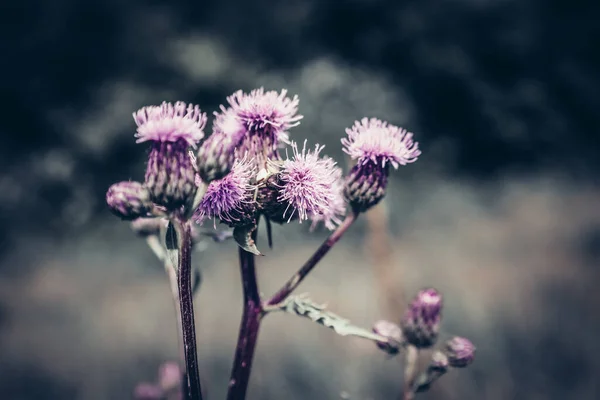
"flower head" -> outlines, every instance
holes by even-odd
[[[131,181],[124,181],[111,185],[106,194],[106,200],[111,212],[125,220],[133,220],[148,214],[153,206],[150,200],[150,194],[147,188],[139,182]]]
[[[471,341],[462,337],[454,337],[446,342],[444,352],[448,359],[451,366],[457,368],[464,368],[473,362],[475,357],[475,347]]]
[[[219,219],[230,226],[244,225],[250,222],[255,218],[256,208],[256,203],[253,199],[254,193],[254,186],[250,183],[255,173],[255,168],[248,158],[244,158],[235,162],[230,173],[221,179],[212,181],[208,186],[201,202],[194,215],[196,222],[201,223],[207,219]]]
[[[408,307],[401,322],[401,326],[405,337],[408,343],[420,348],[426,348],[431,346],[436,342],[439,330],[441,320],[442,300],[441,294],[432,288],[419,291]]]
[[[198,151],[196,160],[197,164],[198,172],[203,182],[209,183],[214,180],[221,179],[229,173],[235,160],[236,149],[239,145],[239,140],[232,136],[221,133],[213,133],[210,137],[203,142]]]
[[[179,100],[175,104],[164,102],[159,106],[148,106],[142,108],[133,114],[134,119],[138,127],[135,135],[138,143],[147,141],[164,142],[175,142],[181,139],[185,141],[190,146],[195,148],[197,144],[204,136],[204,129],[207,119],[206,114],[201,112],[200,108],[196,105],[188,104]]]
[[[293,158],[283,161],[279,178],[279,190],[278,201],[286,203],[286,214],[289,220],[296,216],[302,221],[310,218],[316,221],[323,221],[328,228],[333,228],[335,222],[339,220],[339,214],[343,212],[340,197],[341,196],[340,183],[342,171],[330,157],[318,157],[324,146],[316,145],[314,151],[307,150],[305,141],[301,152],[299,151],[296,143],[292,142]]]
[[[401,128],[375,118],[364,118],[360,121],[356,121],[352,127],[345,130],[349,137],[341,139],[345,151],[353,159],[357,159],[359,164],[365,164],[369,161],[384,166],[388,163],[397,169],[399,165],[404,165],[416,161],[421,152],[418,148],[418,143],[413,141],[413,134]]]
[[[385,320],[378,320],[373,326],[372,331],[377,334],[386,338],[386,341],[377,341],[376,343],[377,347],[389,354],[397,354],[400,350],[403,340],[402,331],[400,327],[396,324],[392,322]]]
[[[232,137],[232,141],[240,144],[238,151],[238,156],[247,152],[252,157],[259,157],[263,164],[266,163],[265,157],[270,158],[280,145],[289,143],[288,129],[297,125],[302,116],[297,114],[299,100],[297,96],[290,98],[286,96],[287,92],[284,88],[280,93],[273,91],[265,91],[263,87],[247,93],[239,90],[227,98],[229,104],[228,108],[221,106],[221,113],[215,113],[216,118],[213,127],[214,133],[221,133]]]
[[[149,153],[145,177],[145,185],[150,192],[152,200],[156,203],[164,207],[169,211],[174,211],[178,210],[183,206],[188,207],[193,201],[197,188],[195,180],[196,175],[194,162],[187,150],[189,145],[184,139],[180,139],[174,142],[154,142]]]

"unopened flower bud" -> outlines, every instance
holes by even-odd
[[[181,139],[175,142],[154,142],[149,155],[145,179],[145,184],[150,192],[152,200],[156,203],[163,206],[169,211],[174,211],[179,209],[183,206],[189,205],[193,200],[197,187],[195,183],[195,170],[190,156],[188,153],[188,144],[185,140]]]
[[[474,361],[475,353],[476,349],[472,342],[465,338],[461,337],[455,337],[446,342],[444,352],[448,358],[450,365],[455,368],[462,368],[466,367]]]
[[[197,161],[198,173],[203,182],[209,183],[215,180],[221,179],[229,173],[234,163],[236,154],[236,147],[241,139],[233,136],[228,136],[222,133],[215,133],[208,138],[200,147],[197,156]]]
[[[389,167],[376,164],[372,162],[362,164],[358,164],[353,167],[346,178],[344,192],[345,196],[352,208],[356,212],[362,212],[366,211],[381,201],[385,195],[388,181]]]
[[[160,218],[137,218],[131,222],[131,227],[134,232],[140,236],[145,237],[153,235],[158,235],[162,226],[166,223]]]
[[[118,216],[125,220],[133,220],[148,214],[152,207],[152,203],[150,200],[150,195],[147,189],[141,183],[133,181],[124,181],[112,185],[108,190],[106,196],[107,203],[111,211]]]
[[[402,332],[401,328],[396,324],[392,322],[385,320],[379,320],[374,324],[373,329],[372,327],[373,332],[386,338],[386,341],[380,341],[376,342],[378,348],[384,351],[389,354],[397,354],[400,350],[402,343],[403,339]]]
[[[408,307],[401,321],[401,327],[407,342],[419,348],[426,348],[432,346],[437,340],[441,320],[442,298],[439,292],[432,288],[420,290]]]

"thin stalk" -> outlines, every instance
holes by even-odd
[[[179,303],[185,364],[185,369],[187,377],[187,399],[192,400],[202,400],[202,393],[198,365],[196,344],[193,302],[193,293],[191,281],[192,268],[191,263],[191,254],[192,246],[191,227],[189,222],[180,222],[176,225],[178,236],[178,250],[179,248],[177,279],[179,294]]]
[[[254,354],[258,337],[261,320],[264,313],[257,283],[255,267],[255,256],[239,247],[240,270],[242,280],[243,290],[244,306],[232,371],[229,383],[229,388],[227,396],[227,400],[241,400],[245,398],[249,381]],[[253,240],[256,240],[256,230],[253,234]]]
[[[412,400],[415,394],[414,389],[418,357],[418,350],[415,346],[409,345],[406,348],[405,358],[404,375],[404,386],[402,400]]]
[[[285,300],[299,285],[304,279],[313,269],[317,264],[339,240],[347,230],[355,221],[358,215],[355,213],[350,213],[338,227],[323,243],[303,266],[286,282],[280,290],[276,293],[266,302],[266,306],[273,306],[278,304]]]

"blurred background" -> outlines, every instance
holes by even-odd
[[[600,395],[599,319],[600,202],[598,142],[600,96],[599,7],[597,2],[486,0],[401,1],[383,0],[128,1],[24,0],[0,5],[1,92],[0,201],[0,399],[129,399],[137,382],[155,380],[159,363],[177,358],[175,318],[164,270],[143,241],[108,211],[103,198],[112,182],[143,178],[146,146],[135,144],[132,112],[145,105],[180,100],[196,103],[211,114],[234,90],[263,87],[299,94],[302,124],[290,132],[293,139],[326,144],[325,151],[345,166],[340,140],[346,127],[364,116],[376,116],[413,131],[424,153],[418,162],[396,171],[385,202],[362,218],[299,289],[365,328],[380,318],[399,319],[407,300],[421,287],[434,286],[445,294],[444,335],[465,335],[478,346],[477,360],[469,369],[448,373],[421,399],[593,399]],[[268,317],[261,332],[249,393],[249,399],[393,399],[401,392],[401,363],[379,352],[369,341],[339,337],[327,329],[289,315],[279,314]],[[210,243],[194,258],[204,273],[204,283],[196,302],[201,374],[211,399],[224,398],[241,310],[241,289],[234,243]],[[269,295],[301,265],[327,235],[323,230],[310,234],[307,225],[276,226],[276,247],[258,262],[261,290]]]

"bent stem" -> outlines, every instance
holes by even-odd
[[[255,269],[255,256],[239,247],[240,268],[243,290],[244,306],[232,371],[229,383],[229,388],[227,396],[227,400],[237,400],[244,399],[246,395],[255,350],[261,321],[262,317],[264,313],[258,288]],[[256,240],[256,229],[253,233],[253,240]]]
[[[176,225],[178,240],[178,248],[179,252],[178,261],[177,281],[179,294],[179,305],[183,344],[183,350],[185,362],[185,369],[187,377],[187,394],[186,398],[190,400],[202,400],[202,394],[198,366],[195,331],[195,327],[193,303],[193,293],[191,281],[192,270],[191,261],[192,240],[190,222],[179,222]]]
[[[266,302],[266,306],[274,306],[285,300],[299,285],[304,279],[313,269],[317,264],[339,240],[347,230],[355,221],[358,215],[357,213],[351,212],[338,227],[323,243],[303,266],[285,283],[283,287]]]

